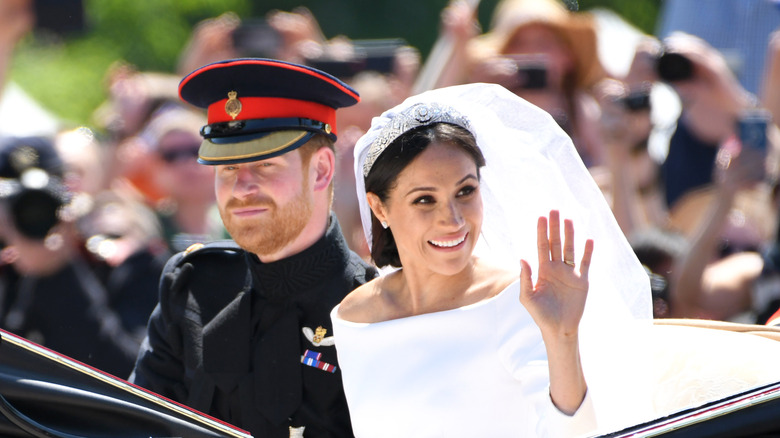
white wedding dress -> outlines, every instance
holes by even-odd
[[[356,437],[504,437],[571,436],[593,430],[595,421],[588,396],[575,415],[567,416],[556,409],[550,399],[546,354],[540,331],[520,302],[519,303],[519,280],[494,297],[465,307],[376,323],[354,323],[338,318],[338,306],[331,315],[345,390]]]

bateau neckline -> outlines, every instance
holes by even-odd
[[[331,318],[334,324],[337,323],[355,328],[359,328],[384,324],[389,324],[416,319],[420,319],[426,317],[430,317],[455,312],[463,311],[486,306],[496,301],[503,296],[516,285],[519,284],[520,279],[518,278],[506,286],[502,291],[491,297],[480,301],[456,308],[414,315],[398,318],[375,322],[355,322],[344,319],[337,315],[340,305],[335,306],[331,313]]]

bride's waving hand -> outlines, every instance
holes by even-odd
[[[574,226],[571,220],[564,220],[564,241],[561,240],[559,211],[552,210],[548,218],[541,216],[537,224],[537,240],[539,267],[537,282],[533,284],[530,265],[525,260],[521,260],[521,287],[520,300],[541,330],[547,352],[550,375],[550,395],[557,408],[568,415],[576,412],[583,400],[587,390],[579,355],[579,324],[583,314],[588,291],[588,271],[593,251],[593,240],[587,240],[578,270],[575,263],[574,236]]]
[[[558,211],[552,210],[548,218],[540,217],[537,226],[537,237],[539,268],[537,283],[533,284],[531,276],[531,267],[525,260],[521,260],[521,301],[531,314],[546,339],[553,336],[575,336],[583,313],[588,290],[588,271],[593,250],[593,240],[588,240],[578,267],[575,261],[574,240],[574,226],[571,220],[564,220],[564,239],[562,244],[560,232],[560,216]]]

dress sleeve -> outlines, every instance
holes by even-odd
[[[524,397],[532,406],[529,411],[535,413],[536,436],[553,438],[582,436],[596,429],[596,418],[591,398],[588,392],[578,410],[572,416],[561,413],[553,403],[549,391],[549,372],[545,348],[540,330],[519,300],[519,281],[503,292],[495,304],[499,356],[505,369],[519,384],[520,397]]]
[[[539,437],[547,437],[551,438],[566,437],[578,437],[591,435],[597,428],[596,416],[589,390],[585,396],[578,410],[572,415],[568,415],[563,413],[554,406],[548,392],[547,401],[546,405],[540,415],[539,421],[537,425],[537,433]]]

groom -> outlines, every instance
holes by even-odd
[[[247,430],[257,437],[300,436],[305,428],[305,437],[353,436],[333,342],[329,312],[349,292],[377,275],[377,271],[349,250],[331,208],[333,193],[335,122],[335,109],[355,104],[359,95],[344,83],[320,71],[299,65],[267,59],[240,59],[220,62],[199,68],[181,80],[179,91],[182,100],[208,110],[208,124],[201,129],[202,141],[198,162],[214,167],[217,201],[221,218],[233,241],[191,247],[170,259],[161,278],[160,301],[149,321],[148,332],[130,381]]]

